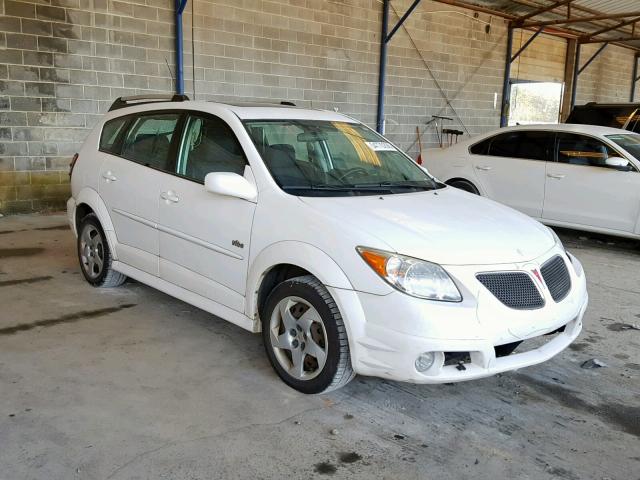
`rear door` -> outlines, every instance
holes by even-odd
[[[160,242],[160,272],[161,278],[240,312],[244,312],[244,305],[251,229],[256,204],[250,201],[211,193],[205,190],[204,179],[209,172],[230,172],[245,176],[250,182],[255,183],[242,148],[234,132],[223,118],[231,116],[231,112],[219,111],[220,117],[208,114],[190,113],[186,121],[176,168],[174,175],[164,177],[160,190],[159,236]]]
[[[109,211],[117,238],[116,253],[119,261],[156,276],[158,275],[159,240],[156,225],[158,221],[159,193],[165,176],[173,170],[175,155],[172,151],[173,137],[181,115],[180,112],[145,112],[124,117],[126,121],[118,138],[112,145],[101,167],[99,192]],[[104,132],[111,132],[109,122],[105,126]],[[108,134],[105,140],[105,148],[108,140]]]
[[[620,157],[621,155],[598,138],[572,133],[558,133],[556,145],[557,161],[548,163],[543,219],[553,221],[629,233],[634,231],[638,217],[640,205],[640,174],[634,167],[618,169],[606,165],[605,160],[609,157]]]
[[[547,160],[552,159],[553,133],[544,131],[527,131],[519,130],[499,134],[491,138],[489,143],[482,149],[475,152],[472,146],[470,157],[478,180],[486,196],[536,218],[541,217],[544,198],[545,172]]]

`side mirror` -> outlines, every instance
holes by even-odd
[[[621,157],[610,157],[605,160],[605,165],[608,167],[620,170],[628,170],[630,163],[628,160]]]
[[[257,188],[242,176],[235,173],[227,172],[213,172],[206,175],[204,181],[205,190],[209,192],[221,195],[239,198],[250,201],[254,201],[257,196]]]

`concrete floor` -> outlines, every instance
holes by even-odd
[[[143,285],[131,281],[118,289],[93,289],[79,275],[73,239],[62,215],[0,218],[0,479],[238,479],[242,478],[465,479],[606,479],[637,480],[640,476],[640,332],[621,325],[640,323],[640,244],[606,237],[586,238],[586,234],[562,231],[567,246],[585,263],[591,298],[583,333],[573,347],[543,365],[471,383],[435,386],[418,386],[359,377],[342,390],[324,396],[304,396],[284,386],[271,370],[258,337]],[[583,370],[580,363],[595,357],[609,365],[605,368]]]

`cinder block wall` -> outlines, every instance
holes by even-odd
[[[0,0],[0,214],[63,208],[68,194],[68,163],[91,128],[117,96],[144,93],[170,93],[174,88],[171,76],[175,68],[173,0]],[[337,109],[374,126],[376,118],[381,2],[374,0],[189,0],[184,20],[186,93],[199,99],[227,100],[291,100],[302,106]],[[416,126],[421,126],[425,146],[435,146],[434,129],[424,124],[435,113],[455,118],[449,125],[474,135],[498,127],[507,26],[503,19],[424,0],[389,45],[386,109],[388,137],[416,157]],[[579,101],[617,99],[629,95],[631,53],[611,47],[605,56],[587,70],[581,79]],[[526,80],[557,80],[564,40],[538,38],[527,51],[513,75]],[[399,16],[408,8],[411,0],[392,0]],[[393,25],[399,17],[392,8],[389,22]]]
[[[613,45],[609,45],[583,72],[579,77],[576,99],[576,104],[580,105],[588,102],[613,103],[628,102],[630,98],[630,93],[634,54],[632,50],[627,49]],[[601,44],[586,44],[581,49],[581,66],[597,51]]]
[[[374,126],[376,122],[377,93],[380,44],[381,4],[378,0],[320,1],[291,0],[249,1],[194,0],[188,8],[184,26],[188,40],[191,35],[191,8],[194,12],[195,92],[196,98],[218,100],[290,100],[302,106],[339,110]],[[421,3],[406,23],[396,34],[389,45],[386,96],[386,132],[389,138],[415,157],[417,153],[416,127],[420,125],[425,145],[435,146],[435,129],[424,124],[434,113],[455,118],[448,126],[476,134],[498,126],[505,50],[506,23],[503,19],[427,1]],[[412,2],[406,0],[393,0],[389,24],[394,25]],[[192,77],[192,44],[187,41],[187,76]],[[187,81],[187,91],[193,95],[193,84]],[[426,60],[431,71],[426,68],[421,56]]]
[[[115,97],[148,91],[171,92],[172,84],[167,64],[174,68],[173,0],[139,0],[130,2],[106,0],[55,0],[23,1],[3,0],[0,6],[0,214],[61,209],[69,195],[68,170],[70,159],[102,113],[106,111]]]

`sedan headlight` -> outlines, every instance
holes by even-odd
[[[453,302],[462,302],[462,296],[452,279],[442,267],[433,263],[389,252],[363,247],[357,247],[357,251],[365,261],[378,275],[395,288],[409,295],[430,300]]]

